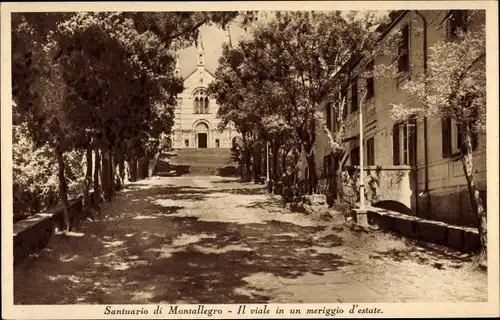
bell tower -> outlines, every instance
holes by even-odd
[[[181,69],[179,59],[179,55],[180,54],[176,53],[175,58],[176,63],[175,67],[174,72],[175,77],[180,78],[181,76]]]
[[[205,54],[202,40],[201,35],[198,37],[197,50],[197,56],[198,64],[197,62],[198,67],[204,67],[205,63],[204,58],[205,60]]]

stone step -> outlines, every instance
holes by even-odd
[[[161,157],[155,169],[155,174],[160,175],[173,175],[173,171],[178,171],[179,174],[194,175],[218,175],[221,169],[233,166],[237,166],[231,158],[231,149],[225,148],[204,148],[202,149],[192,148],[186,149],[177,149],[164,153]]]

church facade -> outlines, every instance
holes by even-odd
[[[197,66],[184,80],[184,90],[178,97],[177,106],[175,110],[175,121],[170,140],[172,147],[177,149],[188,148],[230,148],[234,137],[238,135],[234,129],[229,128],[221,132],[217,129],[220,122],[216,115],[219,107],[214,100],[209,97],[207,90],[209,83],[215,79],[215,75],[205,67],[205,55],[203,47],[200,40],[197,52]],[[175,73],[179,77],[181,72],[179,63],[177,62]]]

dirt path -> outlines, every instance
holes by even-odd
[[[16,268],[14,278],[14,298],[16,304],[64,304],[87,303],[109,304],[148,303],[246,303],[269,302],[281,303],[304,302],[428,302],[487,301],[487,274],[472,270],[470,257],[438,248],[425,248],[379,232],[362,232],[343,225],[341,221],[316,221],[302,214],[290,213],[264,192],[262,187],[217,177],[182,176],[147,180],[132,184],[103,209],[105,216],[99,220],[85,222],[78,231],[86,234],[79,238],[53,237],[48,247]]]

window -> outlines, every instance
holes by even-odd
[[[369,99],[373,97],[374,95],[374,79],[373,75],[374,67],[374,63],[372,60],[367,66],[367,72],[369,73],[367,78],[366,80],[367,94],[366,99]]]
[[[404,164],[408,164],[408,127],[405,125],[404,125],[400,128],[402,128],[402,139],[403,137],[402,143],[403,159],[402,163]]]
[[[375,164],[375,153],[374,138],[369,138],[371,139],[367,139],[366,144],[367,161],[367,165],[370,166],[374,166]]]
[[[454,149],[455,152],[461,151],[463,146],[465,142],[464,129],[464,125],[458,124],[458,123],[455,125],[456,129],[456,140],[455,138],[456,144],[453,149]]]
[[[358,110],[358,91],[357,78],[352,82],[351,89],[351,112],[354,112]]]
[[[447,38],[451,40],[456,39],[460,31],[466,31],[467,19],[467,11],[465,10],[451,10],[449,14],[450,15],[447,22]]]
[[[411,120],[403,123],[398,123],[393,126],[393,165],[414,165],[416,162],[416,122]]]
[[[355,147],[357,148],[353,148],[350,153],[350,161],[351,165],[359,165],[360,163],[360,151],[359,147]]]
[[[401,30],[401,38],[399,46],[398,55],[398,71],[401,72],[405,72],[409,71],[410,63],[409,49],[410,39],[410,34],[409,25],[405,25]]]
[[[448,117],[443,119],[442,120],[442,154],[443,158],[455,156],[465,151],[465,124],[459,124],[455,121]],[[476,150],[478,145],[478,137],[476,133],[471,134],[472,144],[472,151]]]
[[[328,130],[332,131],[332,119],[331,115],[332,111],[332,106],[330,102],[326,105],[325,111],[326,125],[328,129]]]
[[[203,88],[202,90],[198,90],[195,94],[194,101],[194,113],[197,114],[208,114],[209,112],[209,99],[207,94],[205,90]]]

